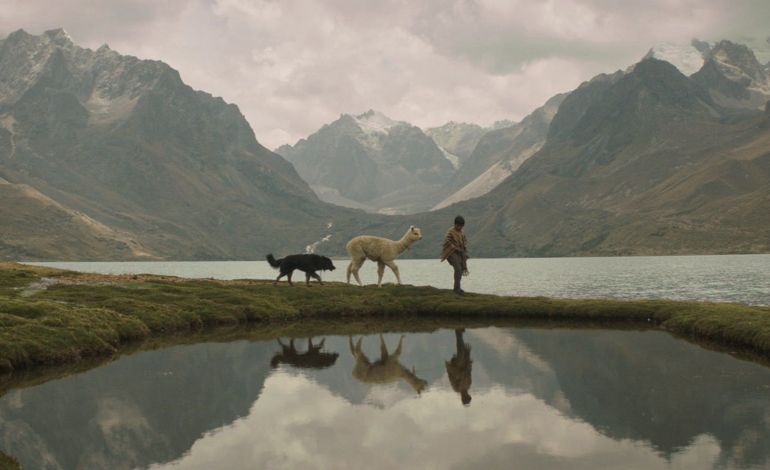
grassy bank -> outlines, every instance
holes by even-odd
[[[31,366],[73,363],[85,358],[112,355],[121,346],[136,340],[166,336],[171,333],[198,331],[209,326],[255,323],[282,325],[297,321],[312,322],[332,320],[352,322],[392,319],[423,322],[430,317],[448,320],[512,319],[553,320],[599,324],[623,322],[662,328],[681,335],[732,348],[746,349],[770,358],[770,308],[728,304],[664,301],[563,300],[472,294],[460,297],[449,291],[429,287],[393,286],[359,288],[340,284],[306,287],[273,286],[270,282],[249,280],[237,281],[193,280],[159,276],[109,276],[86,274],[8,263],[0,263],[0,370],[24,369]]]

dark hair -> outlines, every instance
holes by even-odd
[[[465,224],[465,219],[461,216],[459,215],[455,217],[454,222],[455,225],[459,225],[464,226]]]

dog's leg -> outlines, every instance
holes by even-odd
[[[315,272],[311,273],[312,277],[318,280],[319,284],[323,285],[322,279],[321,278],[319,274]]]
[[[277,285],[278,281],[279,283],[280,278],[284,276],[284,275],[282,272],[276,279],[273,283],[273,285]]]
[[[384,274],[385,266],[386,266],[384,262],[380,261],[378,261],[378,284],[377,282],[378,287],[380,287],[382,282],[382,279]]]
[[[293,286],[292,279],[293,270],[292,270],[288,272],[287,276],[288,284],[291,286]]]
[[[394,261],[388,261],[390,262],[386,262],[387,266],[392,270],[396,277],[397,281],[398,284],[401,285],[399,270],[398,266],[396,265]]]
[[[310,280],[311,274],[308,272],[305,273],[306,277],[306,286],[310,287]]]

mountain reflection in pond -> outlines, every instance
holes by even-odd
[[[764,468],[770,464],[770,368],[703,349],[660,332],[518,328],[483,328],[425,333],[372,335],[357,339],[336,335],[314,341],[280,342],[276,352],[276,341],[205,343],[140,353],[74,376],[8,392],[0,398],[0,448],[18,458],[26,468],[324,468],[626,468]],[[363,380],[353,371],[381,363],[387,380]],[[380,344],[380,358],[373,362],[355,355]],[[425,382],[421,395],[413,384]],[[463,393],[474,395],[466,407]]]

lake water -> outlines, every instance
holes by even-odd
[[[399,334],[384,334],[385,356],[378,335],[313,338],[314,349],[308,354],[307,339],[298,339],[292,350],[289,339],[262,341],[209,342],[137,353],[80,374],[12,390],[0,397],[0,449],[17,457],[28,469],[120,469],[124,468],[183,469],[326,468],[374,469],[385,468],[649,469],[770,468],[770,368],[702,348],[659,331],[588,330],[488,327],[406,334],[399,354]]]
[[[764,305],[770,305],[770,255],[722,255],[718,256],[677,256],[655,257],[483,259],[473,259],[469,261],[470,276],[464,278],[463,287],[467,291],[506,295],[578,298],[619,298],[624,299],[657,298],[703,300]],[[146,273],[224,279],[249,278],[274,279],[278,274],[264,261],[237,262],[137,262],[39,263],[49,266],[99,273]],[[403,283],[451,288],[452,278],[450,265],[435,260],[397,260]],[[348,260],[335,260],[336,271],[320,273],[324,280],[344,282]],[[363,283],[376,283],[376,264],[367,260],[360,272]],[[384,282],[394,282],[394,275],[386,268]],[[293,280],[304,281],[303,272],[296,272]]]

